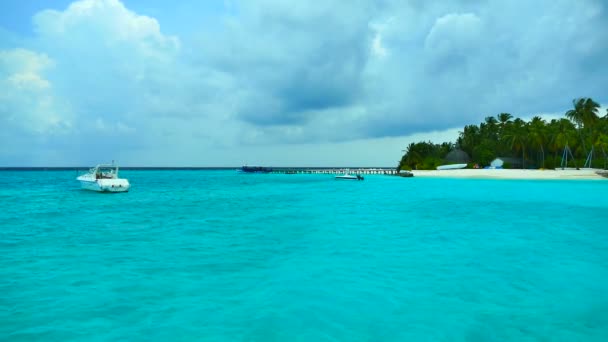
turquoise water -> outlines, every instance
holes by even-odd
[[[124,194],[101,194],[79,190],[73,172],[3,172],[0,177],[0,341],[494,341],[608,341],[608,181],[514,181],[402,178],[369,175],[364,182],[335,181],[328,175],[244,175],[229,171],[121,171],[133,183],[131,192]]]

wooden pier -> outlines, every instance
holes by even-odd
[[[281,174],[331,174],[335,175],[348,173],[355,175],[396,175],[397,171],[393,168],[274,168],[270,173]]]

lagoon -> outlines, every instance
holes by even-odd
[[[0,309],[0,336],[9,341],[59,340],[64,341],[197,341],[604,341],[608,339],[608,215],[608,181],[502,180],[367,176],[364,182],[338,182],[330,175],[254,175],[225,171],[122,171],[120,175],[130,179],[132,190],[124,194],[100,194],[80,190],[72,171],[0,171]]]

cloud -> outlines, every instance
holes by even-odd
[[[56,134],[64,132],[72,126],[70,113],[58,103],[53,92],[52,85],[45,76],[46,71],[53,67],[54,63],[47,55],[20,48],[7,50],[0,50],[0,122],[8,134],[16,129],[30,133],[43,134]]]
[[[0,143],[11,148],[0,152],[0,163],[25,152],[33,160],[48,152],[63,159],[94,163],[100,159],[121,159],[119,153],[132,159],[142,155],[203,163],[209,158],[239,159],[243,146],[251,153],[290,145],[311,148],[368,139],[381,139],[461,127],[504,111],[523,116],[566,110],[572,98],[589,95],[601,103],[607,102],[603,78],[608,72],[608,38],[607,3],[597,0],[543,0],[532,3],[467,0],[444,2],[410,1],[337,1],[288,3],[276,0],[226,3],[222,9],[214,8],[214,19],[173,27],[172,34],[166,34],[165,23],[127,7],[120,0],[79,0],[62,10],[46,10],[33,15],[34,37],[21,38],[10,32],[0,31],[0,59],[0,123]],[[193,6],[187,20],[210,17]],[[30,142],[27,149],[8,143],[17,140]],[[157,10],[167,17],[170,6]]]
[[[455,13],[451,13],[436,19],[425,40],[425,48],[430,49],[435,54],[447,54],[455,52],[460,53],[466,53],[477,46],[481,35],[482,24],[480,18],[472,13],[467,13],[461,14]]]
[[[457,14],[459,13],[451,13],[438,18],[437,19],[426,37],[424,45],[425,52],[428,57],[428,67],[437,73],[448,72],[450,68],[467,67],[468,57],[480,45],[482,29],[482,23],[479,17],[471,13]]]
[[[577,68],[598,50],[607,51],[607,40],[598,38],[608,31],[607,22],[600,17],[606,13],[606,7],[597,7],[597,2],[590,1],[573,10],[567,1],[528,5],[524,12],[517,3],[477,3],[472,7],[465,4],[448,6],[430,5],[420,13],[402,6],[392,11],[393,24],[383,32],[383,42],[393,57],[375,62],[365,83],[378,85],[370,88],[367,108],[375,108],[367,126],[372,136],[399,135],[436,128],[457,127],[503,111],[509,111],[516,115],[528,115],[536,112],[562,110],[568,106],[571,98],[579,96],[592,96],[603,102],[604,93],[597,87],[601,82],[597,70],[608,65],[605,61],[594,67]],[[593,41],[593,51],[576,48],[580,41]],[[536,6],[545,9],[542,16],[537,16]],[[587,23],[586,28],[576,27],[582,22]],[[589,27],[594,27],[596,34],[588,32]],[[575,82],[584,77],[586,82]]]
[[[7,129],[0,134],[0,142],[5,146],[0,161],[12,159],[38,161],[44,155],[53,155],[58,160],[78,160],[90,163],[99,158],[111,159],[116,150],[140,149],[153,139],[144,134],[136,134],[149,126],[146,97],[154,97],[154,92],[162,92],[175,82],[166,82],[172,79],[179,50],[179,40],[175,37],[163,35],[156,20],[135,14],[117,0],[85,0],[72,3],[65,11],[46,10],[35,15],[33,19],[36,34],[34,38],[21,39],[26,49],[20,47],[0,50],[0,120]],[[180,102],[174,98],[170,103]],[[100,130],[100,121],[105,128]]]
[[[497,4],[478,1],[465,1],[443,4],[388,2],[372,6],[360,1],[348,6],[331,2],[324,6],[284,6],[268,0],[253,8],[242,6],[239,18],[232,18],[215,45],[213,40],[203,40],[201,49],[208,48],[205,64],[220,68],[232,76],[240,88],[233,93],[236,117],[252,125],[258,141],[290,142],[297,141],[338,141],[358,138],[407,135],[416,132],[460,126],[503,111],[510,111],[517,115],[527,115],[536,111],[564,109],[572,96],[601,96],[600,83],[592,68],[577,71],[576,66],[593,53],[608,47],[604,39],[592,38],[595,44],[582,44],[587,50],[577,47],[587,34],[587,29],[572,27],[572,23],[588,22],[599,31],[605,32],[606,23],[600,19],[606,9],[592,0],[578,7],[586,10],[571,10],[571,2],[533,4],[523,14],[519,4]],[[594,81],[575,87],[568,81],[582,77],[591,77]],[[552,10],[541,16],[537,15],[536,7]],[[598,61],[603,68],[608,63]]]
[[[65,11],[46,10],[34,16],[34,23],[38,37],[38,45],[46,52],[57,60],[56,72],[50,75],[59,90],[66,95],[77,110],[80,120],[102,115],[107,118],[115,119],[143,109],[147,97],[153,97],[166,88],[172,91],[170,80],[178,66],[176,62],[179,51],[179,41],[177,37],[163,35],[160,31],[160,26],[155,19],[139,15],[129,10],[118,0],[85,0],[72,3]]]
[[[367,26],[370,14],[366,12],[367,6],[354,6],[336,12],[336,7],[341,7],[340,2],[332,1],[316,4],[299,3],[287,5],[279,1],[261,1],[254,4],[242,4],[239,17],[228,20],[220,35],[201,38],[201,62],[229,73],[239,87],[233,94],[237,104],[235,111],[237,118],[257,126],[295,125],[305,124],[310,119],[306,113],[333,108],[351,105],[359,94],[361,82],[360,77],[368,56],[370,33]]]

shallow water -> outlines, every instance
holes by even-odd
[[[121,175],[130,179],[133,190],[124,194],[101,194],[79,190],[74,172],[2,172],[0,177],[0,341],[117,341],[488,341],[608,341],[608,181],[525,181],[405,178],[368,175],[364,182],[336,181],[325,175],[253,175],[224,171],[121,171]]]

